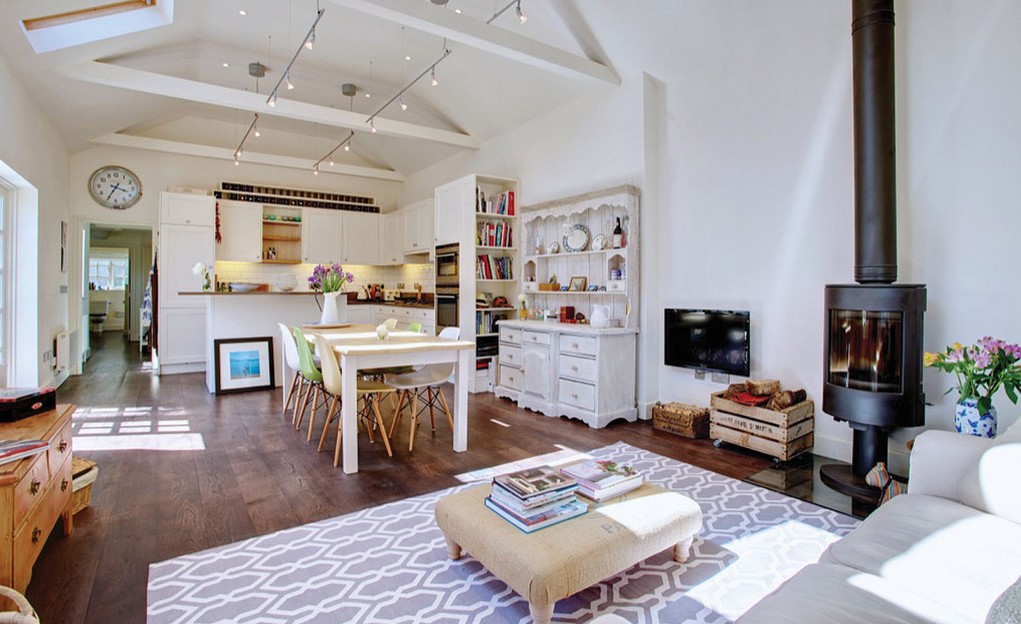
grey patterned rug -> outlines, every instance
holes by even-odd
[[[150,565],[146,615],[149,624],[250,623],[268,624],[327,623],[528,624],[528,604],[468,555],[457,562],[447,559],[443,536],[432,520],[435,502],[441,497],[466,485],[388,504]],[[592,456],[633,464],[652,482],[687,495],[701,505],[705,520],[687,565],[674,563],[669,550],[556,604],[554,622],[581,623],[610,611],[636,624],[690,622],[725,623],[733,620],[786,579],[817,558],[827,546],[859,524],[854,518],[627,445],[619,443],[593,451]]]

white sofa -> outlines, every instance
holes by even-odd
[[[909,492],[884,504],[849,535],[830,546],[817,563],[803,569],[738,619],[736,624],[919,623],[984,623],[995,601],[997,616],[988,621],[1021,623],[1021,580],[1021,421],[994,440],[941,431],[926,431],[916,438],[911,458]],[[1006,608],[1013,614],[1002,617]]]

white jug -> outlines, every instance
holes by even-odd
[[[593,304],[593,310],[590,323],[593,328],[601,329],[607,327],[609,324],[610,307],[605,305]]]

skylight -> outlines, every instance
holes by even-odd
[[[100,5],[63,13],[21,20],[20,25],[36,54],[67,48],[172,24],[174,0],[123,0],[123,1]]]

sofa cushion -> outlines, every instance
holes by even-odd
[[[736,620],[735,624],[921,624],[957,624],[972,621],[958,613],[903,589],[885,579],[844,566],[827,563],[818,563],[806,567]]]
[[[992,513],[1021,525],[1021,498],[1017,479],[1021,472],[1021,420],[994,440],[989,448],[985,450],[971,469],[964,474],[959,485],[959,497],[962,502],[978,509]]]
[[[955,611],[972,621],[982,622],[994,601],[1021,573],[1021,525],[941,497],[909,493],[891,500],[878,509],[852,533],[829,547],[819,560],[845,565],[885,579],[906,591]]]
[[[1002,594],[998,598],[994,603],[986,619],[985,624],[1021,624],[1021,577]]]

